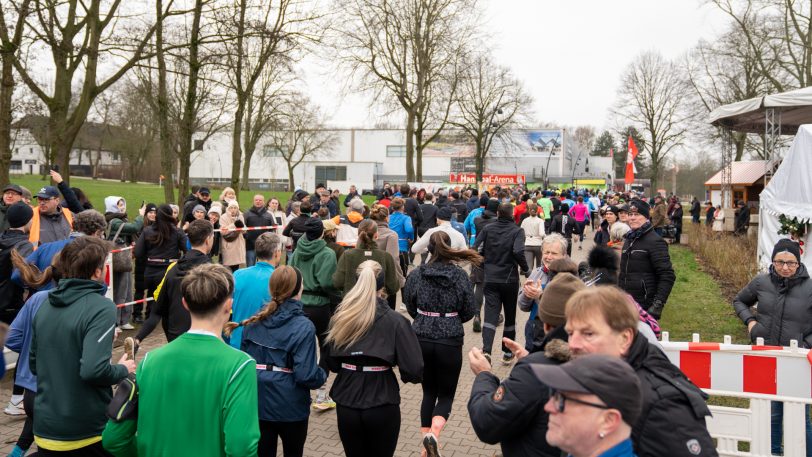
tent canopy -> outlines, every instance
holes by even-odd
[[[709,122],[714,125],[726,128],[733,131],[752,133],[765,133],[766,109],[772,108],[781,112],[781,134],[795,134],[801,124],[812,123],[812,87],[804,88],[776,94],[757,97],[721,106],[713,110],[709,116]]]

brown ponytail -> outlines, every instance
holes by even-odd
[[[384,205],[376,204],[372,206],[370,213],[370,219],[374,221],[382,222],[386,220],[389,216],[389,210]]]
[[[455,249],[450,246],[450,238],[448,234],[442,231],[436,231],[431,235],[429,243],[429,251],[432,255],[428,263],[441,262],[445,263],[454,261],[463,262],[469,262],[475,265],[481,264],[483,260],[482,256],[472,249]]]
[[[357,247],[361,249],[373,249],[377,248],[377,243],[374,237],[378,230],[377,225],[374,221],[366,219],[361,222],[358,227],[358,238]]]
[[[52,263],[44,271],[40,271],[36,265],[28,263],[16,250],[11,250],[11,258],[13,266],[20,271],[21,278],[24,284],[29,287],[35,289],[39,289],[52,281],[57,281],[61,278],[58,272],[58,267],[60,255],[58,252],[52,259]]]
[[[224,336],[230,337],[234,329],[261,321],[272,315],[279,307],[283,303],[290,298],[296,295],[300,291],[294,290],[299,283],[298,276],[299,274],[294,267],[286,266],[279,266],[274,271],[269,281],[271,299],[268,304],[259,311],[253,316],[240,322],[229,322],[225,324],[223,331]]]

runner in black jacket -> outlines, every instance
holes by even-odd
[[[501,309],[504,305],[505,319],[503,333],[505,338],[515,339],[515,320],[519,286],[519,267],[522,274],[527,274],[528,267],[524,253],[525,232],[513,222],[513,207],[509,202],[498,206],[496,222],[489,224],[478,232],[474,247],[484,258],[484,289],[486,309],[483,333],[483,351],[490,355]],[[514,356],[503,343],[503,363],[508,364],[512,362]]]
[[[396,365],[403,382],[417,383],[422,381],[423,361],[420,346],[416,336],[407,319],[389,308],[387,301],[380,296],[384,281],[380,265],[373,261],[365,261],[358,267],[359,277],[357,283],[344,297],[332,319],[330,332],[327,338],[328,348],[327,364],[331,371],[339,373],[329,393],[337,405],[338,431],[347,457],[385,457],[394,455],[400,430],[400,399],[398,382],[392,368]]]
[[[578,234],[578,225],[574,218],[568,215],[569,205],[565,203],[560,203],[560,213],[553,217],[550,229],[550,233],[560,233],[567,241],[567,255],[571,257],[572,241],[572,236],[574,233]]]

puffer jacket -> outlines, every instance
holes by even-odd
[[[769,272],[758,275],[738,293],[732,305],[740,319],[746,324],[753,319],[757,322],[750,334],[752,340],[763,336],[766,345],[789,346],[790,340],[797,340],[799,345],[806,348],[812,348],[812,282],[805,266],[801,264],[793,277],[787,278],[780,277],[771,265]],[[755,316],[749,307],[758,304],[758,312]]]
[[[442,340],[455,345],[462,345],[464,334],[463,324],[473,318],[477,313],[473,292],[473,288],[468,276],[463,269],[451,263],[432,262],[420,266],[409,274],[403,293],[403,300],[408,312],[414,320],[412,325],[419,340],[431,341]],[[442,316],[431,316],[419,313],[457,313],[457,316],[450,317]]]
[[[518,266],[522,272],[527,272],[529,268],[524,253],[525,232],[514,223],[512,217],[507,219],[497,218],[496,222],[486,225],[482,230],[478,232],[474,247],[484,258],[484,273],[485,282],[504,283],[519,282],[519,275]]]
[[[650,308],[655,300],[660,300],[664,305],[667,301],[676,278],[670,259],[667,243],[649,227],[639,238],[626,238],[622,250],[618,285],[629,294],[646,310]]]
[[[315,325],[304,315],[301,301],[288,299],[272,314],[263,320],[246,326],[243,332],[241,349],[257,361],[258,398],[259,404],[259,420],[289,422],[306,420],[309,416],[310,390],[322,386],[328,374],[317,365],[315,337]],[[292,370],[292,372],[274,371],[273,367]],[[267,367],[263,370],[258,369],[263,365]]]
[[[640,417],[633,426],[631,435],[636,454],[640,457],[717,457],[718,455],[706,426],[705,418],[711,415],[706,403],[707,395],[697,387],[674,365],[660,349],[649,343],[645,337],[638,335],[634,340],[625,359],[635,371],[640,381],[643,401]]]

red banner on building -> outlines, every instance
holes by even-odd
[[[482,185],[509,185],[526,184],[525,175],[521,174],[503,175],[505,174],[482,174]],[[476,184],[476,173],[451,173],[449,177],[449,183],[466,184]]]

